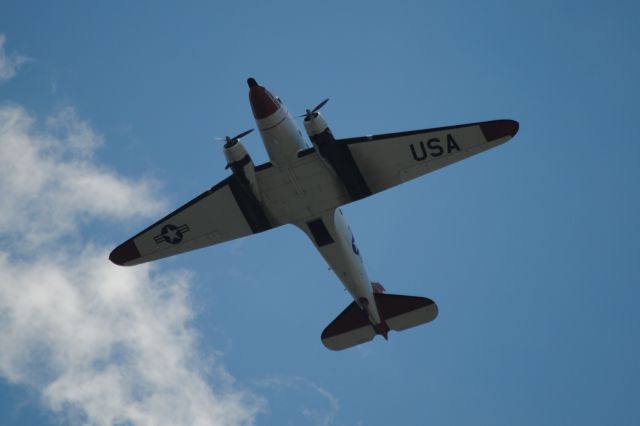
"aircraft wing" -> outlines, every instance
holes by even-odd
[[[271,229],[271,225],[263,210],[244,188],[233,174],[202,194],[149,227],[123,243],[111,252],[110,260],[119,265],[130,266],[174,255]]]
[[[361,175],[352,181],[357,187],[351,193],[356,195],[353,199],[359,199],[397,185],[456,162],[506,142],[517,133],[519,126],[517,122],[512,120],[495,120],[490,121],[437,128],[385,134],[338,140],[337,142],[346,145],[353,160],[349,162],[357,168]],[[348,188],[349,182],[345,182]]]

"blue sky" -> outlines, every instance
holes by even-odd
[[[0,188],[0,353],[0,424],[44,424],[308,424],[312,425],[457,424],[639,424],[640,381],[638,241],[640,237],[639,146],[636,135],[640,66],[636,2],[397,2],[273,2],[107,3],[7,1],[0,15]],[[337,138],[505,118],[518,119],[521,132],[506,145],[344,208],[372,279],[382,282],[389,292],[430,297],[439,304],[440,315],[433,323],[338,354],[324,349],[319,338],[321,331],[349,302],[349,297],[305,236],[292,226],[125,271],[107,262],[109,249],[225,177],[223,154],[213,138],[254,127],[245,79],[251,75],[279,96],[294,113],[331,98],[323,113]],[[267,160],[257,133],[243,139],[257,164]]]

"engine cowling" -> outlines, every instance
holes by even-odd
[[[224,152],[227,162],[227,168],[231,169],[234,175],[238,177],[239,181],[249,189],[253,193],[257,200],[261,201],[261,194],[256,177],[254,164],[249,154],[241,142],[235,140],[231,143],[225,144]]]
[[[335,140],[331,131],[322,115],[318,112],[313,112],[306,116],[303,122],[306,131],[313,144],[318,148],[321,154],[325,159],[329,160],[331,153],[335,148],[334,144]]]
[[[325,120],[319,112],[314,112],[305,117],[303,123],[308,135],[313,139],[313,137],[321,134],[327,130],[328,126]]]

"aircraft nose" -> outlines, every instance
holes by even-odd
[[[263,119],[268,117],[274,113],[280,108],[274,97],[267,89],[259,85],[254,78],[249,78],[247,82],[250,89],[249,94],[249,98],[254,117],[257,119]]]

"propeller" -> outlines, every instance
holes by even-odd
[[[305,120],[312,118],[316,112],[322,108],[329,100],[329,98],[328,98],[324,100],[319,104],[312,110],[306,109],[305,114],[298,116],[301,117],[305,117]]]
[[[254,130],[253,128],[239,134],[232,138],[228,136],[224,137],[225,138],[217,137],[214,140],[225,141],[225,145],[224,146],[225,148],[229,148],[233,146],[237,143],[239,139],[247,135],[253,131]]]

